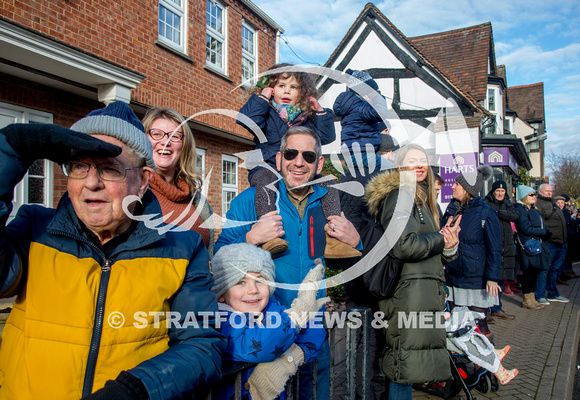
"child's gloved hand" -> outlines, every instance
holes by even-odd
[[[250,387],[249,391],[252,399],[257,400],[271,400],[277,398],[283,390],[288,379],[295,374],[304,361],[304,352],[298,345],[292,344],[280,357],[273,361],[266,363],[261,363],[256,366],[248,380]]]
[[[101,157],[113,157],[118,156],[123,150],[119,147],[100,140],[89,135],[56,125],[52,124],[12,124],[0,130],[0,133],[5,135],[7,140],[10,145],[22,158],[27,165],[31,165],[36,159],[48,159],[57,163],[61,163],[70,160],[74,150],[89,155],[98,155]]]
[[[317,311],[325,304],[331,300],[327,297],[316,300],[316,296],[320,286],[320,282],[324,274],[324,268],[322,264],[319,264],[308,273],[301,284],[296,298],[292,303],[290,309],[285,310],[294,324],[300,329],[305,326],[312,316],[311,314]]]

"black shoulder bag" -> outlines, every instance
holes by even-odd
[[[360,280],[370,293],[379,299],[388,299],[393,295],[401,274],[403,263],[393,255],[392,248],[379,262],[370,269],[361,275]],[[363,246],[362,255],[363,259],[379,241],[383,235],[384,231],[381,225],[365,213],[362,216],[362,222],[359,230]]]

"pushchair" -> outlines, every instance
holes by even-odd
[[[473,324],[464,326],[457,329],[447,330],[447,335],[448,351],[452,375],[452,379],[442,382],[414,385],[414,388],[446,399],[456,396],[463,390],[468,400],[474,399],[470,390],[474,388],[483,393],[499,390],[499,382],[495,375],[483,367],[479,367],[473,362],[453,344],[453,340],[468,335],[473,331],[480,333],[477,324],[477,320],[473,320]]]

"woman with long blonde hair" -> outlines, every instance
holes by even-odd
[[[457,249],[459,225],[440,227],[433,172],[430,167],[427,153],[420,145],[409,144],[399,150],[395,162],[396,169],[381,174],[372,179],[366,187],[366,198],[370,213],[385,230],[388,237],[393,230],[400,234],[396,240],[392,252],[403,264],[393,297],[379,301],[379,309],[384,312],[388,327],[384,329],[386,348],[384,352],[382,368],[389,381],[389,399],[411,399],[411,384],[416,383],[443,381],[451,378],[446,342],[446,333],[441,319],[445,301],[443,261],[448,262],[453,259]],[[402,315],[411,318],[420,314],[428,316],[433,323],[419,328],[400,324]]]
[[[194,230],[200,233],[211,257],[215,242],[213,229],[202,227],[203,222],[212,217],[213,211],[206,198],[201,193],[202,178],[196,164],[197,155],[195,141],[192,131],[183,117],[173,109],[167,108],[150,108],[142,121],[149,139],[153,147],[153,157],[156,168],[156,173],[150,183],[150,187],[160,203],[165,222],[172,223]]]

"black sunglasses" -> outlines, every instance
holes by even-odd
[[[537,196],[536,195],[535,193],[531,193],[529,194],[528,195],[528,196],[533,197]]]
[[[317,154],[313,151],[304,151],[300,152],[299,150],[290,148],[286,148],[288,149],[285,149],[283,154],[284,158],[288,161],[292,161],[293,160],[297,157],[299,153],[301,153],[304,160],[305,161],[310,164],[314,163],[317,159],[318,158]]]

